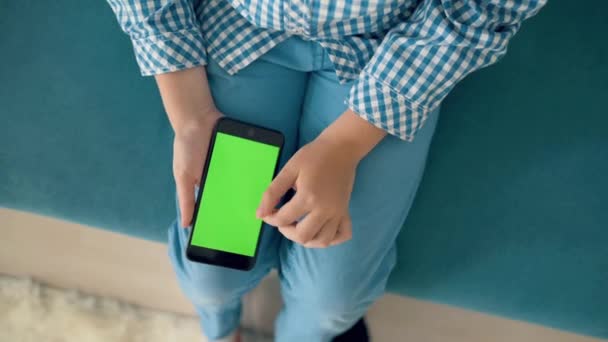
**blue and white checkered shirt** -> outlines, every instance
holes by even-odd
[[[421,128],[430,112],[437,107],[457,82],[473,71],[492,64],[505,54],[508,42],[518,30],[523,20],[532,16],[545,4],[545,0],[186,0],[108,0],[117,17],[122,28],[132,39],[137,60],[143,75],[152,75],[205,65],[208,53],[230,74],[235,73],[290,36],[297,36],[316,41],[323,46],[335,66],[336,73],[342,83],[354,81],[347,102],[351,109],[373,124],[405,140],[412,140],[417,130]]]

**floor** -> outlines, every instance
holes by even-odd
[[[172,342],[202,342],[198,320],[193,316],[181,315],[129,305],[112,299],[84,294],[70,289],[58,289],[24,278],[0,275],[0,341],[5,342]]]
[[[192,308],[179,291],[166,256],[166,247],[162,244],[146,241],[45,217],[0,208],[0,273],[28,276],[59,287],[70,288],[119,299],[145,307],[192,315]],[[601,340],[575,335],[539,326],[393,295],[386,295],[371,308],[368,318],[374,341],[459,342],[515,341],[520,342],[597,342]],[[271,274],[245,301],[243,324],[263,332],[271,332],[273,319],[280,306],[276,276]]]

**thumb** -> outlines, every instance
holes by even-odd
[[[178,198],[178,202],[181,215],[181,221],[180,223],[182,227],[188,227],[191,223],[193,218],[193,214],[195,202],[194,195],[194,183],[189,181],[185,177],[176,178],[176,186]]]
[[[291,189],[297,178],[297,172],[288,164],[282,169],[263,194],[261,202],[257,210],[256,215],[258,218],[262,218],[272,213],[273,210],[288,190]]]

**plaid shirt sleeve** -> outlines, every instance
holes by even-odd
[[[424,0],[410,18],[394,27],[385,37],[372,58],[353,85],[347,101],[351,109],[369,122],[406,141],[412,141],[416,133],[423,125],[429,113],[436,109],[455,84],[471,72],[494,63],[506,53],[508,41],[518,30],[522,21],[537,13],[547,0],[497,0],[481,1],[459,0]]]
[[[200,26],[197,20],[192,0],[107,0],[116,15],[121,27],[130,37],[132,41],[137,61],[142,75],[147,76],[185,69],[206,64],[206,55]]]

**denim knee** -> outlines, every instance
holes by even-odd
[[[187,239],[187,234],[184,228],[181,228],[176,221],[169,230],[169,255],[180,286],[186,295],[193,303],[196,307],[210,307],[226,305],[234,302],[238,302],[243,293],[246,292],[252,282],[247,273],[189,261],[185,255],[185,246]]]
[[[325,329],[340,332],[346,329],[363,316],[375,299],[382,295],[384,288],[383,284],[364,285],[356,282],[345,282],[339,278],[329,275],[322,277],[298,277],[298,281],[291,284],[285,299],[289,301],[293,300],[296,307],[309,313],[311,317],[316,317],[319,325]]]
[[[353,259],[351,253],[344,253],[344,249],[309,250],[295,246],[283,259],[289,261],[282,265],[282,288],[287,307],[291,306],[300,310],[306,310],[316,320],[316,324],[328,331],[341,332],[348,328],[363,316],[372,303],[384,294],[388,278],[396,260],[396,254],[393,247],[383,256],[359,258],[358,262]]]
[[[232,303],[238,303],[243,294],[249,290],[245,279],[238,279],[229,273],[233,271],[209,265],[203,265],[195,264],[188,267],[187,278],[179,280],[186,294],[196,307],[219,307],[228,305]]]

